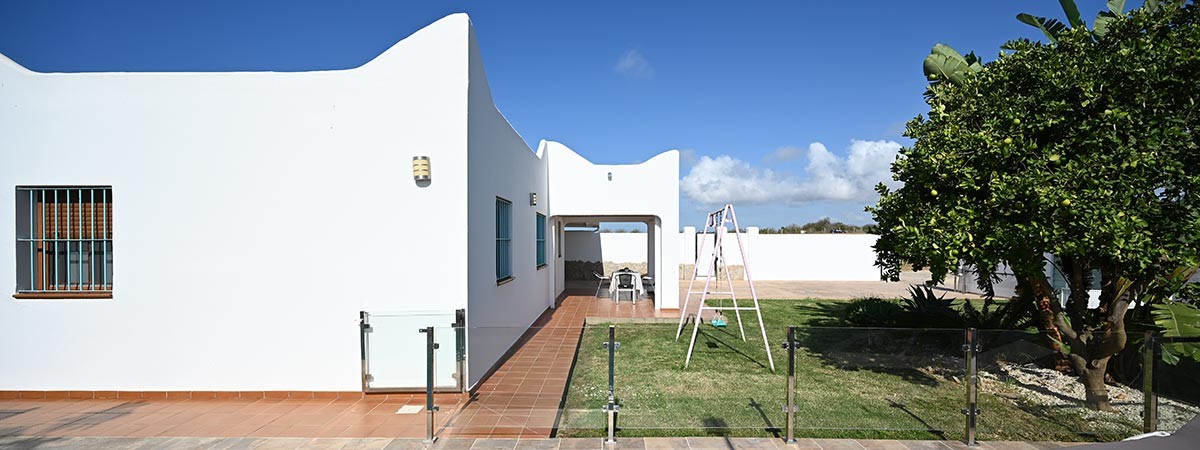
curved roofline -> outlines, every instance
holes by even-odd
[[[37,71],[27,67],[0,52],[0,70],[5,66],[22,73],[39,75],[46,74],[112,74],[117,73],[140,74],[213,74],[246,73],[282,74],[301,73],[344,72],[359,70],[365,68],[383,59],[388,54],[411,38],[436,27],[451,26],[451,22],[464,20],[469,29],[472,25],[468,14],[464,12],[459,12],[447,15],[423,27],[400,39],[381,52],[362,64],[348,68],[334,69],[288,71],[264,70],[197,71],[93,71],[71,72]]]
[[[542,139],[539,143],[536,153],[540,157],[546,149],[553,145],[557,146],[569,152],[569,154],[582,160],[593,166],[600,167],[638,166],[654,162],[661,159],[671,158],[673,157],[678,160],[679,151],[676,149],[672,149],[661,152],[639,163],[621,164],[598,164],[585,157],[568,146],[558,141]]]

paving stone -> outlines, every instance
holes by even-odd
[[[72,443],[78,441],[78,438],[60,437],[43,437],[31,436],[29,437],[21,437],[3,444],[5,449],[23,450],[30,449],[66,449],[73,448]]]
[[[642,450],[646,450],[644,438],[617,438],[617,441],[615,445],[605,445],[602,439],[599,441],[603,449],[610,450],[615,449]]]
[[[347,443],[354,439],[342,438],[315,438],[298,448],[302,450],[341,450]]]
[[[515,449],[518,439],[510,439],[506,438],[496,439],[476,439],[474,445],[472,445],[471,450],[510,450]]]
[[[538,438],[532,438],[528,439],[524,438],[520,438],[516,444],[515,448],[519,450],[555,450],[559,448],[560,439]]]
[[[1007,441],[990,441],[986,442],[981,442],[981,445],[994,450],[1037,450],[1037,448],[1025,442]]]
[[[213,442],[206,448],[209,450],[250,450],[260,445],[266,439],[262,438],[224,438]]]
[[[431,448],[438,450],[466,450],[471,449],[476,439],[468,438],[439,438]]]
[[[355,438],[349,440],[342,448],[341,450],[380,450],[384,449],[396,439],[388,438]]]
[[[261,443],[253,448],[253,450],[295,450],[306,444],[313,439],[309,438],[265,438]]]
[[[883,440],[857,439],[857,443],[868,450],[909,450],[901,441],[891,440]]]
[[[814,439],[808,438],[799,438],[793,443],[780,442],[780,448],[790,450],[821,450],[821,448]]]
[[[688,437],[686,439],[690,448],[696,450],[730,450],[734,448],[729,438],[721,437]]]
[[[603,442],[603,438],[567,438],[559,440],[559,450],[598,450],[606,447]],[[628,440],[631,441],[635,439],[618,439],[617,443],[618,447]],[[642,441],[639,437],[637,441]],[[644,446],[644,442],[641,444]]]
[[[687,450],[691,448],[686,438],[644,438],[645,448],[648,450]]]
[[[728,441],[734,449],[741,450],[775,450],[779,448],[780,439],[772,438],[730,438]]]
[[[822,450],[864,450],[864,446],[852,439],[813,439]]]
[[[162,446],[157,448],[163,450],[193,450],[208,449],[212,445],[220,440],[220,438],[204,438],[182,437],[172,438],[163,441]]]
[[[383,448],[385,450],[423,450],[432,446],[426,443],[423,439],[411,439],[401,438],[399,439],[392,439],[390,443]]]
[[[904,445],[911,450],[951,450],[950,447],[941,441],[919,440],[921,441],[903,441]]]

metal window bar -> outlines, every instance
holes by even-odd
[[[503,280],[512,276],[511,255],[511,202],[501,198],[497,197],[496,201],[497,255],[497,280]]]
[[[540,213],[536,213],[536,265],[540,267],[546,264],[546,217]]]
[[[28,230],[17,235],[18,245],[28,245],[28,255],[21,251],[19,265],[28,271],[28,285],[18,285],[17,293],[40,293],[62,291],[88,291],[111,292],[112,284],[108,267],[110,250],[113,246],[111,230],[111,186],[70,186],[30,187],[18,186],[18,197],[25,201],[29,215]]]

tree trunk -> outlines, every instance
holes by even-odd
[[[1101,359],[1092,361],[1080,370],[1080,380],[1085,388],[1085,402],[1088,407],[1095,410],[1106,411],[1113,411],[1108,395],[1107,387],[1105,383],[1105,377],[1109,360],[1112,356],[1106,356]]]
[[[1020,294],[1031,296],[1036,312],[1035,326],[1039,329],[1046,346],[1055,351],[1053,366],[1055,370],[1067,374],[1071,369],[1067,356],[1060,343],[1063,341],[1063,337],[1055,321],[1055,309],[1051,304],[1058,301],[1049,288],[1049,284],[1044,281],[1044,276],[1040,276],[1040,279],[1025,280],[1018,277],[1018,290]]]

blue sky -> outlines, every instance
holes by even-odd
[[[900,135],[907,120],[924,111],[921,63],[931,46],[940,42],[993,59],[1003,41],[1018,37],[1041,38],[1037,31],[1014,20],[1020,11],[1062,19],[1056,0],[808,2],[658,2],[336,1],[74,2],[29,0],[0,2],[0,52],[37,71],[148,71],[307,70],[349,68],[362,64],[407,35],[449,13],[468,11],[474,23],[496,104],[532,147],[542,138],[561,141],[597,163],[634,163],[671,148],[683,151],[680,213],[683,225],[700,224],[711,203],[734,201],[743,225],[778,226],[828,217],[858,224],[870,221],[861,208],[875,200],[868,187],[887,178],[887,167],[899,146],[909,143]],[[1102,0],[1079,0],[1080,9],[1088,19],[1105,6]]]

